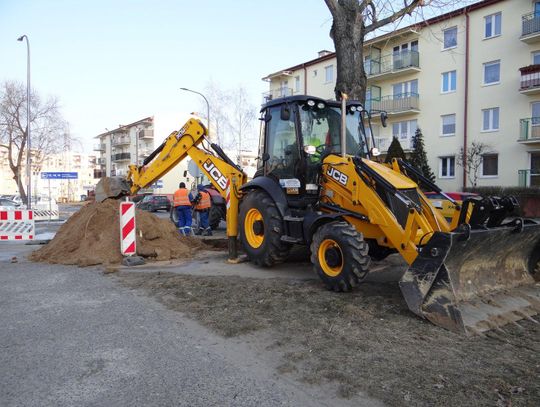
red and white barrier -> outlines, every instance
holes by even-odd
[[[4,241],[19,240],[33,240],[35,236],[35,229],[33,211],[31,210],[5,210],[0,212],[0,240]]]
[[[135,211],[135,204],[132,202],[121,202],[120,207],[120,229],[121,251],[122,255],[127,256],[131,256],[136,254],[136,234]]]

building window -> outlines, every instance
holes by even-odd
[[[449,156],[445,157],[440,157],[439,160],[439,178],[454,178],[455,176],[455,157],[453,156]]]
[[[295,92],[300,92],[300,76],[296,76],[295,79]]]
[[[397,122],[392,124],[392,135],[400,141],[402,148],[407,149],[412,149],[412,139],[417,129],[417,120],[410,120],[406,121]]]
[[[483,64],[484,80],[483,84],[487,85],[492,84],[496,84],[500,82],[500,61],[492,61],[494,62],[485,63]]]
[[[318,73],[319,72],[315,69],[314,71],[313,69],[313,76],[316,77]]]
[[[418,80],[416,79],[410,81],[398,83],[392,85],[394,99],[403,98],[412,96],[416,96],[418,93]]]
[[[325,67],[325,83],[328,83],[333,82],[333,65],[332,65]]]
[[[444,41],[443,45],[444,49],[448,49],[453,48],[457,46],[457,27],[453,27],[443,31],[443,41]]]
[[[496,108],[482,109],[482,131],[494,131],[499,129],[499,109],[497,106]]]
[[[498,176],[498,154],[486,154],[482,156],[482,171],[481,176],[486,177],[494,177]]]
[[[532,64],[536,64],[534,65],[540,64],[540,51],[537,51],[532,53]]]
[[[485,23],[485,38],[490,38],[501,35],[501,12],[484,17]]]
[[[456,91],[456,70],[452,71],[446,72],[442,74],[442,91],[443,93],[447,93]]]
[[[454,136],[455,134],[456,122],[456,116],[455,114],[451,114],[449,115],[445,115],[441,116],[442,122],[442,136]]]

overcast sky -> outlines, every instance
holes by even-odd
[[[87,152],[91,150],[92,138],[105,130],[162,112],[178,112],[179,118],[201,107],[199,96],[179,91],[179,86],[201,91],[211,79],[226,89],[242,84],[249,92],[255,105],[261,102],[261,93],[268,89],[268,84],[261,80],[266,74],[315,58],[320,49],[334,49],[328,34],[331,24],[330,14],[322,0],[225,1],[211,0],[90,0],[0,0],[0,80],[18,80],[26,83],[26,45],[15,40],[22,34],[27,34],[30,40],[32,87],[43,95],[56,95],[60,99],[64,116],[69,122],[72,133],[83,140]],[[167,134],[155,136],[162,139]]]

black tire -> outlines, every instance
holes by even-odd
[[[538,244],[532,253],[531,257],[529,260],[529,271],[536,282],[540,282],[540,244]]]
[[[285,232],[282,218],[273,200],[265,191],[259,190],[255,190],[249,192],[245,198],[241,202],[239,214],[239,228],[240,240],[251,262],[258,266],[269,267],[284,261],[287,257],[290,249],[290,245],[281,241],[281,237]],[[263,219],[249,223],[254,212],[258,213]],[[258,246],[253,244],[253,239],[257,239],[261,242]]]
[[[178,215],[174,207],[171,207],[170,212],[170,219],[176,227],[177,225],[178,227]]]
[[[350,291],[364,279],[368,272],[370,260],[368,243],[364,240],[362,234],[347,222],[341,221],[325,223],[314,234],[311,246],[311,260],[315,270],[328,289],[340,292]]]
[[[210,209],[209,216],[209,224],[212,230],[216,230],[219,226],[221,220],[226,218],[225,217],[223,213],[223,209],[218,205],[212,205]]]

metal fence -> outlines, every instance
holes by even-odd
[[[520,119],[520,133],[519,140],[521,141],[536,140],[540,141],[540,117],[534,117],[528,118]]]
[[[262,94],[263,99],[263,103],[266,103],[271,100],[285,97],[294,95],[293,94],[293,88],[281,87],[279,88],[273,89],[269,91]]]
[[[367,110],[374,111],[385,111],[388,113],[395,113],[413,110],[419,110],[419,95],[416,93],[401,93],[403,94],[392,95],[370,100],[366,103]]]
[[[414,67],[419,68],[419,51],[408,50],[384,55],[378,58],[368,59],[364,64],[365,73],[369,76],[395,72],[404,69]]]
[[[112,161],[129,160],[131,159],[131,154],[129,153],[118,153],[112,155],[111,158]]]
[[[525,36],[537,33],[540,33],[540,14],[535,12],[531,12],[522,16],[522,36]]]

